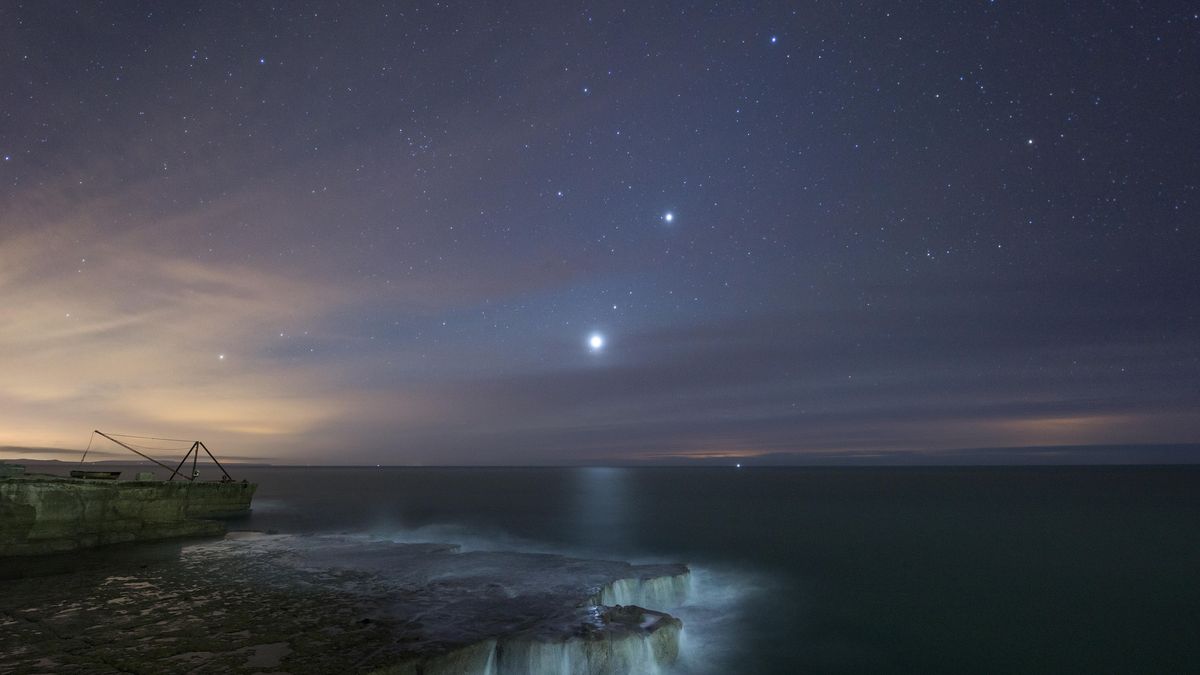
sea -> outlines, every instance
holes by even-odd
[[[468,550],[515,550],[637,562],[685,562],[692,568],[692,593],[685,605],[668,610],[685,621],[678,675],[839,673],[1200,673],[1200,465],[1181,466],[700,468],[228,467],[235,478],[259,483],[251,515],[231,522],[231,529],[291,534],[349,534],[401,542],[452,542]]]
[[[234,527],[288,533],[357,533],[403,541],[450,541],[471,549],[540,551],[608,559],[687,562],[693,569],[693,598],[675,613],[685,620],[684,653],[679,670],[688,673],[1200,673],[1200,466],[1182,466],[743,468],[237,468],[235,476],[260,483],[252,514]]]

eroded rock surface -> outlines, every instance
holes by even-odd
[[[255,488],[255,484],[176,481],[117,481],[87,480],[32,474],[0,478],[0,560],[9,556],[39,555],[125,542],[224,534],[225,525],[208,519],[232,516],[248,511]]]
[[[402,544],[351,536],[242,535],[184,546],[134,550],[67,573],[0,581],[0,672],[94,673],[99,672],[270,672],[281,673],[370,672],[431,675],[437,673],[566,673],[591,674],[652,672],[677,656],[680,622],[662,611],[683,602],[688,572],[684,565],[642,565],[513,552],[462,552],[446,544]],[[629,605],[614,607],[596,603],[620,596]],[[662,605],[646,609],[632,605],[646,598]]]

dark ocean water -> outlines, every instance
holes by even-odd
[[[693,671],[745,673],[1200,672],[1200,466],[1173,467],[636,469],[580,468],[239,468],[235,476],[260,482],[253,515],[234,527],[277,531],[366,533],[402,541],[458,541],[470,548],[513,548],[637,560],[678,560],[697,567],[698,605],[685,617]]]

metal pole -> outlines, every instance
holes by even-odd
[[[91,445],[94,440],[95,436],[95,431],[89,438],[89,443],[82,456],[80,462],[81,468],[85,461]]]
[[[197,451],[197,442],[193,442],[191,447],[181,460],[179,464],[173,472],[171,476],[167,481],[172,481],[176,475],[181,475],[178,470],[182,467],[189,455],[191,455],[193,451]]]
[[[229,481],[233,481],[232,477],[229,474],[206,446],[206,445],[199,441],[196,442],[202,447],[205,451],[219,468],[220,468],[224,475]]]
[[[167,470],[171,470],[171,467],[168,466],[157,460],[142,453],[126,444],[119,441],[98,430],[94,430],[94,433],[98,434],[111,441],[125,448]]]

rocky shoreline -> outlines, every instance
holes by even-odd
[[[237,533],[223,539],[189,543],[139,545],[98,553],[93,562],[46,575],[0,580],[0,672],[93,673],[301,673],[356,672],[404,675],[551,673],[594,675],[655,672],[677,658],[681,622],[665,612],[685,601],[690,575],[685,565],[643,565],[516,552],[464,552],[449,544],[402,544],[359,536],[304,536]]]

